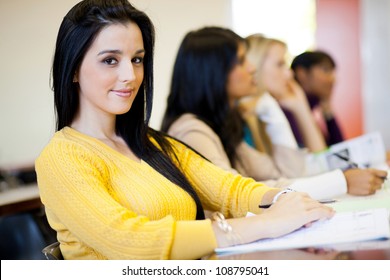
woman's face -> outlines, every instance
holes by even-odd
[[[292,77],[292,73],[286,63],[286,47],[280,44],[275,43],[270,46],[268,51],[265,56],[264,61],[259,74],[260,83],[264,86],[265,90],[272,94],[276,98],[284,94],[288,91],[288,82]]]
[[[101,30],[90,48],[86,53],[80,67],[75,76],[75,79],[79,84],[80,113],[86,113],[89,117],[97,114],[116,115],[123,114],[129,111],[144,77],[144,69],[143,60],[145,53],[141,31],[135,23],[130,22],[126,24],[112,24]]]
[[[305,91],[316,96],[321,99],[325,99],[330,98],[333,88],[335,81],[335,70],[331,63],[326,61],[316,65],[312,66],[309,70],[305,70],[306,74],[306,82],[304,87]]]
[[[244,44],[240,44],[238,49],[237,58],[238,63],[234,66],[228,76],[227,85],[227,92],[230,103],[234,103],[238,99],[245,96],[252,95],[256,94],[257,90],[257,85],[254,78],[255,68],[246,58],[246,49]]]

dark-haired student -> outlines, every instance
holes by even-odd
[[[244,142],[243,123],[238,107],[238,103],[242,98],[258,94],[259,88],[255,78],[259,71],[247,60],[247,45],[244,39],[228,29],[217,27],[206,27],[187,33],[180,45],[174,66],[167,106],[162,125],[162,130],[192,147],[201,154],[217,165],[231,172],[254,178],[259,181],[272,180],[265,182],[269,185],[280,187],[287,187],[306,192],[312,197],[319,199],[329,198],[348,193],[359,195],[371,194],[381,187],[384,180],[378,177],[387,175],[385,171],[375,170],[371,171],[356,169],[346,171],[336,170],[315,176],[307,177],[300,177],[304,172],[306,154],[296,148],[274,145],[271,155],[256,150]]]
[[[295,57],[292,62],[291,67],[294,73],[294,77],[303,89],[308,100],[311,109],[318,125],[319,126],[328,146],[344,141],[343,133],[334,113],[331,102],[335,80],[336,63],[330,55],[323,51],[318,50],[316,51],[307,51]]]
[[[125,0],[85,0],[75,5],[64,18],[58,33],[52,70],[55,105],[57,116],[57,131],[35,162],[41,198],[50,224],[56,231],[64,259],[196,259],[214,252],[215,248],[250,242],[258,239],[281,236],[314,221],[331,217],[334,213],[332,209],[317,202],[304,193],[294,192],[285,193],[248,178],[226,172],[203,158],[184,145],[148,126],[151,111],[153,94],[153,57],[154,35],[153,25],[148,17]],[[204,218],[204,210],[217,211],[212,220]],[[270,203],[271,207],[263,211],[258,206]],[[248,212],[260,214],[249,218],[243,218]]]

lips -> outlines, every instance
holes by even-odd
[[[121,89],[117,90],[112,90],[113,93],[118,96],[123,97],[127,97],[131,96],[132,92],[133,94],[133,89]]]

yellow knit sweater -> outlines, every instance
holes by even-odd
[[[61,244],[61,251],[66,259],[195,259],[213,252],[216,246],[216,240],[213,233],[210,220],[196,221],[196,205],[192,198],[183,190],[168,180],[142,160],[138,162],[126,157],[97,139],[83,134],[71,128],[67,127],[55,134],[36,161],[36,168],[41,199],[44,204],[49,223],[57,232],[57,237]],[[218,210],[227,216],[237,217],[245,215],[247,211],[258,212],[258,205],[265,193],[272,189],[250,179],[228,173],[211,164],[183,145],[174,141],[175,148],[181,167],[199,195],[205,209]]]

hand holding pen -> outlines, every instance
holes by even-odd
[[[354,195],[367,195],[374,194],[377,190],[381,189],[382,186],[387,177],[387,172],[382,170],[374,169],[368,168],[370,169],[349,169],[343,172],[346,178],[347,183],[348,193]]]
[[[383,170],[374,169],[370,168],[366,169],[357,169],[359,168],[358,164],[350,160],[348,156],[343,155],[339,153],[334,153],[333,155],[344,161],[349,164],[350,168],[344,171],[347,182],[348,193],[354,195],[367,195],[374,194],[377,190],[381,189],[382,185],[387,178],[387,172]]]

